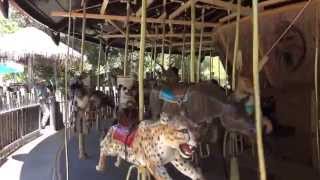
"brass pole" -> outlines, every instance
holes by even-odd
[[[143,79],[144,81],[144,60],[145,46],[146,28],[146,0],[142,0],[142,4],[141,11],[142,9],[141,22],[140,34],[141,33],[140,43],[139,62],[139,120],[141,121],[143,120],[144,110],[144,92],[143,88],[144,84]]]
[[[189,0],[193,2],[191,2],[191,46],[190,53],[191,58],[190,67],[190,79],[191,83],[194,83],[195,81],[195,30],[196,32],[195,25],[196,14],[195,7],[195,0]]]
[[[162,28],[162,47],[161,52],[162,50],[161,55],[161,65],[164,66],[164,48],[165,44],[164,46],[165,40],[165,35],[166,27],[165,20],[167,15],[166,14],[166,0],[163,0],[163,14],[165,14],[163,19]]]
[[[235,37],[234,48],[233,57],[232,74],[232,91],[236,90],[235,89],[236,84],[236,66],[238,57],[239,45],[239,37],[240,21],[240,13],[241,1],[239,0],[237,0],[237,9],[236,26]]]
[[[125,54],[124,61],[123,72],[124,76],[127,76],[127,70],[128,54],[128,49],[129,37],[129,33],[130,29],[129,24],[130,8],[130,0],[127,0],[127,4],[126,8],[127,12],[126,29],[125,46]]]
[[[255,108],[256,130],[256,134],[258,158],[260,176],[260,180],[267,180],[266,171],[264,153],[263,141],[262,132],[261,111],[260,96],[259,72],[259,37],[258,8],[258,4],[257,0],[252,0],[253,20],[253,76],[254,96]]]

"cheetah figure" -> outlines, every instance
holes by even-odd
[[[186,116],[176,116],[171,120],[162,120],[155,122],[144,121],[140,123],[135,133],[135,137],[130,146],[126,146],[121,142],[113,138],[113,134],[116,128],[111,127],[101,143],[99,164],[95,167],[97,171],[103,171],[106,166],[106,160],[107,156],[118,156],[137,166],[141,166],[146,167],[156,180],[169,180],[173,179],[169,175],[164,165],[170,163],[182,173],[193,180],[203,180],[205,179],[200,169],[194,167],[188,159],[193,155],[193,150],[196,146],[195,137],[189,122],[185,120]]]

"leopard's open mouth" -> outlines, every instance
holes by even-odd
[[[185,143],[186,144],[183,144],[179,145],[179,151],[182,157],[187,159],[191,158],[194,151],[195,147],[194,147],[190,145]]]

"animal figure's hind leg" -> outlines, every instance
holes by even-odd
[[[205,179],[200,169],[196,169],[189,161],[181,158],[182,157],[178,157],[173,161],[171,161],[172,165],[174,165],[177,169],[178,170],[185,175],[193,180],[205,180]]]

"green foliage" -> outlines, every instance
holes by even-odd
[[[8,19],[4,18],[1,14],[0,17],[0,33],[1,37],[2,35],[16,32],[19,28],[19,24],[15,21]]]

